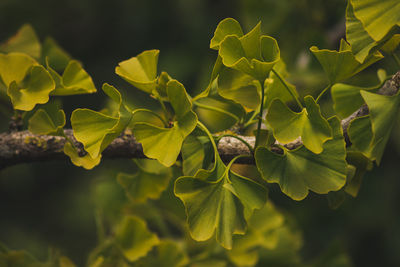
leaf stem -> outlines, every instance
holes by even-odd
[[[207,135],[209,138],[215,151],[215,153],[219,153],[218,152],[217,146],[214,139],[212,135],[204,124],[199,121],[198,120],[197,124]]]
[[[259,142],[261,129],[262,119],[264,105],[265,89],[264,82],[260,82],[261,86],[261,97],[260,110],[258,116],[258,123],[257,128],[256,139],[254,149],[257,148]]]
[[[326,88],[323,89],[323,90],[318,96],[315,101],[316,101],[317,104],[318,102],[322,96],[323,96],[325,92],[329,90],[332,86],[330,83]]]
[[[249,151],[253,154],[254,154],[254,150],[252,146],[246,141],[242,138],[238,136],[231,134],[225,134],[218,136],[218,141],[224,137],[232,137],[240,141],[248,147]]]
[[[276,72],[273,68],[272,71],[278,78],[285,87],[287,90],[291,95],[296,102],[298,106],[302,109],[304,108],[303,106],[296,95],[294,93],[289,87],[282,77],[280,76],[278,72]]]

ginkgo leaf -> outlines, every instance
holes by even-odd
[[[66,122],[65,114],[63,110],[59,109],[49,113],[42,109],[38,109],[35,113],[29,120],[29,125],[28,130],[34,134],[45,135],[63,135],[63,128]]]
[[[224,39],[226,36],[231,35],[235,35],[239,37],[243,37],[243,32],[239,22],[232,18],[226,18],[219,23],[216,29],[213,37],[210,42],[210,48],[213,49],[218,50],[220,46],[220,44]]]
[[[266,79],[264,83],[265,93],[265,106],[268,107],[273,100],[277,98],[278,99],[285,103],[293,100],[292,94],[297,97],[299,96],[296,90],[294,85],[286,81],[284,81],[291,91],[292,93],[289,92],[281,80],[277,77],[275,73],[271,72],[268,79]],[[272,68],[279,74],[282,79],[284,79],[289,75],[286,69],[286,66],[282,59]]]
[[[200,121],[202,121],[211,132],[219,132],[230,128],[237,123],[241,121],[244,117],[246,112],[243,107],[239,104],[231,100],[221,97],[218,93],[218,86],[216,78],[209,88],[209,92],[202,97],[196,98],[193,103],[194,105],[194,109]]]
[[[351,142],[354,143],[355,147],[365,154],[369,158],[372,160],[376,160],[377,164],[379,165],[387,142],[390,136],[391,130],[397,117],[397,113],[400,106],[400,98],[399,94],[392,96],[381,95],[372,93],[365,91],[361,91],[361,94],[365,101],[369,110],[369,116],[362,117],[352,121],[349,127],[349,134]]]
[[[260,96],[259,91],[261,90],[258,82],[251,76],[236,70],[227,68],[225,68],[219,73],[218,80],[218,92],[221,96],[225,98],[230,99],[240,104],[250,110],[254,110],[257,109],[260,103]]]
[[[394,34],[393,29],[379,39],[375,39],[370,36],[361,20],[355,16],[352,1],[348,1],[346,12],[346,37],[347,41],[351,44],[352,50],[357,60],[361,63],[372,53],[379,49],[389,53],[393,52],[398,45],[400,40],[399,39],[398,34]]]
[[[145,258],[138,260],[138,266],[147,266],[168,267],[177,267],[186,266],[190,262],[188,257],[182,248],[178,243],[171,240],[162,240],[159,245],[155,248],[154,253],[149,253]]]
[[[105,93],[118,105],[118,117],[111,116],[88,109],[77,109],[72,112],[71,119],[71,124],[74,131],[74,135],[77,140],[83,144],[85,149],[93,159],[97,158],[101,153],[115,138],[119,136],[129,123],[133,115],[123,105],[121,96],[118,90],[112,86],[104,84],[102,88]]]
[[[147,50],[132,58],[128,60],[120,62],[115,70],[116,74],[139,89],[144,91],[148,93],[152,93],[156,89],[157,77],[157,67],[159,52],[159,50]]]
[[[225,166],[218,154],[217,147],[210,134],[208,134],[214,149],[214,167],[210,170],[199,169],[194,176],[183,176],[178,178],[175,183],[175,195],[181,199],[185,206],[190,233],[193,238],[198,241],[202,241],[210,239],[215,231],[217,241],[224,247],[228,249],[232,249],[232,234],[244,234],[246,227],[246,222],[250,217],[255,209],[260,209],[265,203],[267,199],[267,192],[265,188],[259,184],[245,177],[239,175],[230,170],[234,160],[227,166]]]
[[[125,190],[126,194],[132,201],[137,202],[143,202],[150,198],[151,199],[158,199],[160,195],[166,188],[172,176],[172,172],[171,169],[164,166],[154,160],[148,160],[145,159],[141,160],[133,160],[138,168],[137,172],[133,174],[121,173],[118,174],[117,179],[119,183]]]
[[[319,49],[315,46],[311,47],[310,49],[322,66],[325,72],[328,77],[331,84],[343,81],[351,77],[364,69],[374,63],[383,58],[383,56],[378,52],[371,54],[362,64],[358,61],[353,53],[349,44],[348,44],[342,38],[341,46],[339,51],[324,49]]]
[[[400,26],[400,2],[397,0],[351,0],[355,16],[361,21],[365,29],[372,38],[376,41],[382,40],[395,26]]]
[[[294,141],[300,136],[305,147],[311,151],[317,154],[322,152],[324,143],[328,140],[332,138],[332,131],[326,119],[321,114],[319,106],[311,96],[305,96],[304,101],[306,107],[299,113],[294,112],[287,107],[281,100],[277,99],[272,102],[268,111],[266,118],[273,131],[274,138],[280,142],[285,144]]]
[[[55,84],[49,73],[47,71],[43,66],[35,66],[37,65],[31,67],[26,76],[24,80],[19,83],[18,84],[15,80],[11,82],[10,86],[8,88],[7,93],[10,98],[14,108],[15,109],[23,110],[28,111],[33,109],[36,104],[42,104],[47,103],[49,99],[49,94],[55,89]]]
[[[370,52],[374,47],[378,46],[378,43],[373,39],[371,37],[365,29],[362,23],[359,19],[355,17],[353,7],[351,1],[348,1],[346,12],[346,39],[351,45],[353,53],[356,59],[361,63],[366,59]]]
[[[117,226],[115,234],[115,241],[122,251],[124,256],[131,262],[135,261],[144,256],[155,246],[160,242],[158,238],[154,233],[150,232],[147,227],[146,222],[139,218],[134,216],[126,216],[118,226]]]
[[[280,51],[277,43],[275,39],[269,36],[261,36],[260,29],[260,23],[254,29],[247,34],[241,37],[240,38],[234,35],[227,35],[220,45],[219,55],[222,59],[223,64],[227,67],[236,69],[249,75],[262,82],[268,77],[270,71],[280,58]]]
[[[394,34],[381,48],[381,50],[387,53],[392,53],[399,47],[400,43],[400,34]]]
[[[134,134],[137,140],[142,144],[144,153],[147,157],[157,159],[159,162],[168,167],[174,164],[180,152],[183,141],[194,129],[197,123],[197,116],[192,110],[192,106],[185,89],[182,84],[175,80],[170,80],[167,85],[167,95],[175,114],[172,128],[165,128],[143,122],[136,123],[133,127]]]
[[[196,241],[203,241],[209,239],[216,232],[217,241],[224,247],[228,249],[232,249],[232,234],[244,234],[246,226],[246,220],[254,209],[258,209],[262,207],[266,201],[267,192],[263,187],[247,178],[238,175],[230,171],[222,162],[218,155],[213,169],[209,171],[203,170],[198,171],[195,176],[183,176],[177,179],[175,185],[175,193],[183,202],[186,208],[188,225],[191,235]]]
[[[244,236],[235,236],[232,250],[226,252],[230,260],[239,266],[253,266],[259,261],[259,248],[264,248],[272,250],[277,246],[279,236],[277,230],[284,225],[284,218],[282,214],[276,210],[276,208],[269,201],[263,208],[254,212],[249,221],[248,230]]]
[[[47,68],[52,76],[56,84],[56,89],[50,94],[59,96],[80,94],[95,93],[97,90],[90,76],[83,68],[79,62],[75,60],[71,60],[66,67],[62,75],[60,75],[50,67],[49,63],[47,61]]]
[[[7,89],[13,81],[17,83],[17,84],[23,81],[26,76],[30,70],[32,66],[38,65],[38,63],[32,58],[25,54],[19,53],[10,53],[6,55],[0,53],[0,76],[1,80],[0,81],[4,84]]]
[[[0,45],[0,52],[5,53],[18,52],[23,53],[35,58],[40,58],[41,48],[40,42],[34,30],[31,25],[25,23],[18,31],[18,32],[4,43]]]
[[[61,48],[55,40],[49,37],[47,38],[46,38],[42,45],[42,52],[40,61],[44,64],[46,64],[46,59],[47,61],[49,66],[56,71],[58,71],[62,72],[67,66],[70,61],[71,61],[71,57],[66,51]]]
[[[294,150],[281,149],[285,150],[283,155],[277,154],[264,147],[260,147],[256,150],[255,157],[257,167],[265,180],[271,183],[278,183],[283,193],[295,200],[302,200],[307,196],[309,190],[321,194],[326,194],[330,191],[336,191],[343,187],[346,181],[346,156],[345,143],[339,119],[335,117],[329,119],[329,123],[333,131],[333,139],[326,141],[323,145],[323,151],[319,154],[315,154],[308,150],[303,146]]]
[[[341,118],[345,118],[349,116],[354,112],[360,108],[365,102],[360,93],[361,90],[375,91],[381,87],[381,83],[377,86],[369,87],[369,88],[340,83],[337,83],[332,86],[331,91],[332,99],[334,103],[334,108],[336,112]]]
[[[209,139],[205,136],[194,134],[196,130],[186,138],[182,146],[182,151],[181,151],[183,163],[182,164],[182,170],[184,175],[191,176],[195,174],[199,169],[208,169],[211,163],[213,155],[212,151],[212,147]]]
[[[75,147],[68,142],[64,145],[63,151],[70,159],[73,164],[79,167],[82,167],[88,170],[89,170],[100,164],[101,158],[101,154],[99,154],[96,158],[92,158],[90,154],[87,154],[83,156],[79,155]]]

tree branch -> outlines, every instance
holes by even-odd
[[[51,160],[52,159],[67,159],[63,152],[63,147],[66,141],[64,137],[57,136],[35,135],[27,131],[0,133],[0,169],[16,164]],[[112,142],[102,153],[103,158],[145,158],[142,147],[130,132],[127,131]],[[234,138],[230,137],[222,137],[218,146],[219,153],[223,161],[228,162],[236,156],[241,154],[252,155],[246,145]],[[378,94],[387,95],[394,95],[400,89],[400,70],[389,80],[384,85],[378,92]],[[343,119],[341,123],[343,130],[347,146],[351,145],[347,132],[348,127],[351,121],[356,118],[368,114],[368,107],[364,104],[362,107],[347,118]],[[81,154],[85,153],[81,144],[73,136],[72,130],[68,129],[64,131],[67,137],[71,139],[76,147],[80,150]],[[303,144],[300,138],[295,141],[284,145],[287,149],[295,149]],[[253,157],[239,159],[238,163],[254,164],[254,159]],[[245,136],[239,136],[253,146],[255,142],[255,137]],[[283,150],[278,146],[274,146],[270,149],[277,153],[283,153]]]

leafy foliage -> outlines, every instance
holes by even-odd
[[[352,78],[388,54],[395,58],[400,41],[400,6],[397,0],[348,0],[346,12],[346,39],[341,39],[339,51],[310,47],[311,51],[322,66],[329,83],[315,98],[306,92],[298,92],[296,86],[291,82],[276,39],[262,34],[261,22],[245,34],[238,21],[228,17],[219,23],[210,42],[210,48],[218,52],[208,85],[196,97],[190,96],[184,85],[164,71],[158,72],[159,50],[148,50],[118,64],[114,72],[152,102],[151,106],[145,103],[139,108],[128,100],[137,96],[131,87],[124,95],[115,87],[104,82],[102,90],[110,99],[108,108],[97,111],[85,108],[74,109],[69,122],[61,105],[56,104],[55,97],[96,93],[95,84],[80,62],[73,58],[48,37],[42,44],[31,26],[25,24],[15,36],[0,45],[0,90],[15,112],[25,118],[28,130],[34,134],[63,136],[66,140],[63,150],[74,165],[90,169],[100,164],[102,153],[116,138],[132,132],[148,159],[134,159],[132,172],[125,171],[106,175],[117,178],[100,188],[95,202],[97,206],[96,219],[99,243],[89,257],[87,266],[253,266],[258,263],[273,266],[310,266],[349,265],[347,255],[334,252],[335,257],[323,255],[307,265],[302,263],[299,251],[302,245],[301,234],[293,220],[268,200],[268,188],[276,182],[284,194],[297,201],[305,199],[310,192],[327,195],[331,207],[338,208],[347,195],[357,197],[364,173],[380,162],[400,107],[399,92],[381,96],[378,91],[388,79],[387,69],[378,71],[379,84],[370,86],[358,84]],[[21,266],[75,266],[69,259],[57,254],[43,264],[27,253],[0,248],[0,265]],[[249,148],[249,154],[236,156],[228,161],[219,154],[218,141],[227,135],[237,139]],[[339,117],[344,119],[364,105],[368,107],[369,115],[352,119],[348,128],[343,129]],[[330,89],[333,102],[331,112],[321,109],[320,98]],[[235,162],[246,156],[256,165],[234,169]],[[63,131],[70,122],[74,137],[84,148],[78,147]],[[238,133],[254,137],[254,145],[246,142]]]

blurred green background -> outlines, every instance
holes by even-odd
[[[207,83],[216,56],[215,51],[209,49],[209,42],[219,21],[227,17],[237,18],[245,30],[251,29],[261,19],[263,32],[276,38],[281,48],[281,53],[291,75],[289,79],[296,85],[301,95],[311,92],[314,96],[327,84],[321,68],[308,50],[313,44],[321,48],[336,49],[344,33],[344,15],[346,3],[342,0],[278,0],[113,0],[75,0],[63,1],[41,0],[0,0],[0,41],[12,36],[23,23],[31,23],[42,41],[46,36],[51,36],[71,55],[82,62],[98,88],[106,81],[123,89],[134,90],[114,74],[114,67],[121,61],[134,56],[147,49],[160,49],[160,70],[165,70],[173,77],[181,81],[192,95],[201,91]],[[67,161],[57,161],[13,166],[0,172],[0,241],[13,249],[26,249],[40,259],[46,259],[48,247],[58,248],[80,266],[84,264],[89,251],[96,245],[96,229],[94,217],[94,205],[101,197],[96,192],[101,184],[114,184],[116,170],[129,164],[127,160],[115,161],[105,160],[101,166],[89,171],[78,168]],[[334,243],[339,244],[342,250],[349,253],[354,266],[400,266],[400,204],[398,165],[400,157],[400,141],[395,139],[400,133],[399,125],[394,130],[381,165],[365,176],[359,195],[356,199],[349,199],[337,210],[330,210],[325,197],[312,194],[303,202],[296,202],[284,196],[274,185],[270,195],[276,205],[294,217],[303,232],[304,246],[301,252],[304,259],[311,259]],[[104,98],[102,94],[66,97],[64,107],[68,114],[77,107],[102,108]],[[397,67],[389,57],[377,66],[367,69],[353,80],[359,84],[377,83],[376,68],[385,65],[388,73],[394,73]],[[7,127],[8,119],[1,117],[1,129]],[[326,100],[324,110],[328,115],[331,103]],[[123,191],[116,191],[115,196],[123,195]]]

